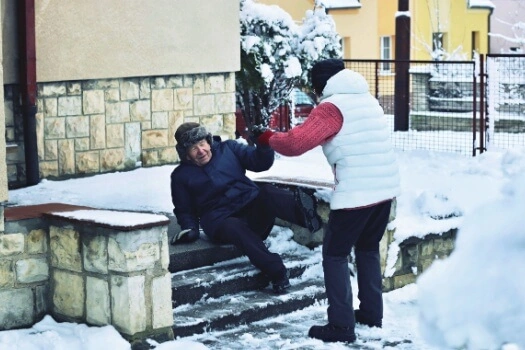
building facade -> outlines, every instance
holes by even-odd
[[[409,0],[409,14],[411,21],[411,47],[410,58],[416,60],[427,60],[432,59],[432,53],[439,44],[449,54],[455,53],[466,59],[471,59],[473,50],[480,53],[488,53],[488,35],[490,14],[494,6],[489,0]],[[386,0],[347,0],[339,1],[323,0],[321,2],[336,23],[336,28],[342,39],[344,59],[395,59],[395,36],[396,16],[401,15],[398,11],[398,1]],[[288,12],[299,23],[304,16],[305,11],[314,8],[314,1],[260,0],[261,3],[278,5]]]
[[[240,69],[239,0],[220,0],[212,2],[197,0],[191,2],[163,0],[156,1],[138,0],[127,2],[125,6],[118,0],[95,0],[87,2],[33,1],[35,14],[33,20],[36,48],[36,137],[39,174],[41,178],[59,179],[178,162],[173,135],[177,126],[186,121],[196,121],[208,126],[212,132],[227,138],[233,137],[235,129],[235,72]],[[7,177],[10,188],[26,185],[26,160],[25,153],[23,96],[20,86],[21,59],[19,22],[22,1],[7,0],[2,2],[3,78],[6,137],[6,170],[1,173]]]

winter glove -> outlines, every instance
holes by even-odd
[[[171,241],[171,244],[187,243],[191,243],[195,241],[199,238],[199,230],[193,228],[189,229],[182,230],[174,235]]]
[[[275,133],[270,129],[262,126],[254,125],[251,129],[251,139],[253,143],[259,146],[264,146],[268,147],[269,145],[269,141],[270,137]]]
[[[274,134],[274,132],[270,130],[265,130],[260,136],[258,136],[256,144],[263,146],[269,146],[269,140]]]

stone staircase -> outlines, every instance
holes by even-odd
[[[319,254],[288,252],[281,255],[290,273],[291,288],[287,294],[275,295],[271,289],[268,279],[257,270],[235,247],[228,245],[217,245],[210,242],[201,233],[201,240],[191,244],[170,246],[170,270],[172,274],[172,295],[174,324],[173,329],[175,337],[183,337],[208,331],[223,330],[276,316],[304,308],[325,298],[323,279],[316,274],[305,274],[305,271],[319,263]]]

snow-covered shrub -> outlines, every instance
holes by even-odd
[[[315,11],[307,11],[303,26],[298,26],[287,12],[275,5],[264,5],[252,0],[240,0],[241,57],[241,69],[236,75],[236,98],[238,107],[242,110],[245,123],[249,131],[253,125],[268,126],[271,114],[279,105],[290,102],[289,97],[291,91],[294,86],[302,84],[308,85],[308,72],[314,61],[325,58],[341,57],[341,49],[339,36],[335,31],[335,25],[333,20],[322,8]]]

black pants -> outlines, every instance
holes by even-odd
[[[357,271],[359,308],[366,317],[372,321],[381,321],[383,316],[382,281],[380,264],[379,243],[385,231],[390,213],[391,201],[386,201],[373,206],[360,209],[348,210],[335,210],[330,212],[328,226],[323,243],[323,268],[328,304],[328,321],[334,325],[355,328],[355,322],[348,259],[351,249],[355,246],[356,265]]]
[[[227,218],[221,222],[216,230],[219,242],[232,244],[239,248],[249,259],[251,263],[269,277],[272,281],[276,281],[284,277],[286,273],[286,269],[281,258],[278,254],[270,252],[264,242],[271,231],[277,217],[290,222],[303,225],[302,218],[295,202],[293,192],[270,185],[261,185],[258,197],[238,212]]]

